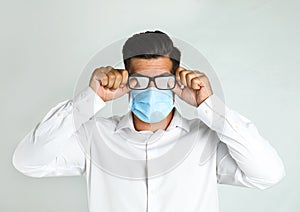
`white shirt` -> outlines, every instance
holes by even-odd
[[[275,150],[268,141],[261,137],[253,123],[238,113],[230,109],[214,94],[208,98],[197,108],[197,118],[190,120],[182,117],[176,109],[170,124],[166,130],[148,131],[136,131],[133,124],[131,112],[121,117],[101,118],[94,115],[107,104],[88,86],[71,99],[61,102],[51,109],[37,126],[32,129],[17,146],[13,156],[13,163],[16,169],[28,176],[35,177],[66,176],[83,175],[86,179],[87,185],[89,212],[196,212],[200,211],[209,212],[218,212],[218,201],[217,184],[227,184],[252,188],[265,189],[277,184],[285,175],[285,169],[282,161]]]

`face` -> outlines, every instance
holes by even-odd
[[[132,58],[130,61],[130,71],[129,69],[130,74],[138,73],[139,74],[145,75],[151,77],[159,75],[169,73],[167,74],[172,74],[172,62],[170,58],[168,57],[157,57],[159,58],[148,59],[136,58]],[[154,86],[152,81],[149,86]]]
[[[168,57],[159,57],[157,58],[148,59],[138,58],[131,58],[130,63],[130,70],[128,70],[130,74],[128,75],[136,74],[140,74],[146,76],[152,77],[165,74],[172,74],[172,67],[173,65],[171,59]],[[149,85],[151,87],[155,87],[155,85],[153,81],[151,81]],[[167,116],[169,121],[171,116],[172,118],[172,113],[170,112]],[[166,122],[167,118],[164,118],[164,122]],[[173,102],[174,100],[174,94],[173,92]],[[130,94],[129,97],[128,95],[130,102]],[[149,123],[146,121],[145,121],[145,122]],[[145,114],[148,115],[150,114]]]
[[[172,74],[172,70],[173,64],[170,58],[168,57],[160,57],[156,58],[149,59],[137,58],[131,58],[130,62],[130,69],[129,71],[130,75],[135,74],[139,74],[147,76],[152,77],[164,74]],[[155,87],[154,83],[152,80],[149,85],[149,87]]]

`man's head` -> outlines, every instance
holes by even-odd
[[[176,69],[179,67],[181,53],[177,48],[173,46],[173,42],[168,35],[159,31],[152,32],[148,31],[142,33],[136,34],[129,38],[125,43],[122,51],[125,68],[129,73],[129,86],[133,83],[130,93],[130,108],[134,115],[135,124],[138,129],[143,129],[138,126],[144,126],[145,123],[159,123],[164,126],[159,126],[159,128],[166,128],[172,117],[172,112],[174,105],[174,95],[171,89],[173,89],[176,83],[174,77]],[[152,129],[151,125],[146,125],[147,127]],[[147,88],[148,85],[151,88]]]
[[[129,38],[125,43],[122,50],[125,69],[129,71],[130,74],[137,71],[142,70],[155,70],[159,71],[161,68],[166,69],[163,71],[168,71],[175,74],[175,70],[179,67],[181,54],[179,50],[174,46],[172,41],[168,35],[160,31],[147,31],[142,33],[136,34]],[[156,75],[154,72],[150,75]]]

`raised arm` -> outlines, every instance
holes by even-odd
[[[216,95],[212,95],[203,102],[197,109],[199,117],[206,125],[216,132],[221,142],[219,143],[217,151],[217,175],[218,183],[263,189],[268,188],[278,183],[285,175],[285,169],[282,161],[277,152],[266,139],[261,136],[253,123],[245,117],[234,111],[229,109]]]
[[[72,99],[61,102],[51,109],[45,116],[22,140],[18,145],[13,155],[13,164],[15,168],[27,176],[36,177],[64,176],[81,175],[85,172],[85,154],[81,147],[79,142],[86,140],[84,123],[85,123],[99,111],[106,104],[94,91],[89,85],[81,91]]]
[[[249,120],[238,113],[228,108],[212,91],[208,77],[203,73],[199,71],[187,70],[179,66],[176,72],[176,77],[180,85],[174,87],[174,92],[182,99],[186,102],[195,106],[198,112],[198,117],[212,130],[216,132],[218,137],[221,141],[218,146],[217,156],[217,172],[218,182],[220,183],[265,189],[279,182],[285,175],[285,169],[282,161],[275,149],[271,146],[269,142],[261,136],[253,123]]]

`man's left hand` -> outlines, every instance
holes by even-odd
[[[213,94],[208,77],[203,73],[198,71],[188,70],[185,69],[181,67],[179,67],[176,71],[176,78],[177,82],[175,87],[173,90],[173,92],[186,102],[192,105],[197,107],[210,96]]]

